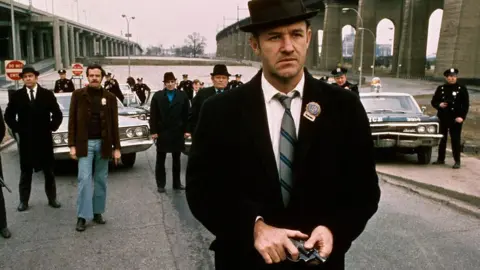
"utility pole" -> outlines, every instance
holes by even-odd
[[[17,40],[15,23],[14,6],[14,0],[10,0],[11,18],[11,27],[12,35],[11,33],[12,38],[13,56],[14,60],[20,60],[18,59],[17,50]],[[15,81],[15,86],[17,90],[19,88],[19,84],[18,81]]]

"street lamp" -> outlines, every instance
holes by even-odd
[[[14,0],[10,0],[11,18],[11,29],[12,33],[11,35],[12,39],[13,55],[14,60],[20,60],[18,59],[17,50],[17,43],[16,45],[17,40],[15,23],[14,6]],[[17,81],[15,81],[15,89],[18,89],[19,87],[19,82]],[[10,101],[10,97],[9,95],[9,99]]]
[[[362,31],[361,34],[361,41],[360,58],[359,77],[359,85],[363,84],[362,83],[362,77],[363,59],[363,54],[364,36],[364,31]],[[342,8],[342,13],[345,13],[350,10],[355,12],[360,20],[361,24],[360,28],[363,28],[364,24],[363,23],[363,19],[360,14],[356,9],[352,8]]]
[[[371,33],[374,41],[373,61],[372,70],[372,79],[374,76],[375,72],[375,68],[376,52],[376,35],[371,30],[366,28],[360,27],[359,30],[362,30],[362,34],[364,29]]]
[[[74,0],[72,1],[76,2],[77,10],[77,22],[79,22],[79,0]]]
[[[85,20],[85,24],[86,26],[88,22],[87,21],[87,14],[85,9],[83,11]]]
[[[131,62],[130,57],[130,51],[131,49],[130,44],[130,40],[131,34],[129,28],[129,26],[130,20],[134,20],[136,18],[133,16],[129,18],[127,15],[123,14],[122,13],[122,17],[126,19],[127,25],[127,32],[125,36],[127,37],[128,43],[128,51],[127,49],[128,55],[128,75],[130,78],[131,65],[130,67]]]

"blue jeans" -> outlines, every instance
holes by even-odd
[[[78,188],[77,211],[77,217],[89,220],[93,220],[93,214],[102,214],[105,212],[107,183],[106,182],[108,174],[108,168],[109,160],[101,157],[101,147],[102,143],[100,139],[96,140],[88,140],[88,153],[86,157],[79,158],[78,163]],[[95,162],[95,171],[93,174],[94,188],[92,188],[92,172],[93,162]]]

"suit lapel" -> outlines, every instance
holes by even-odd
[[[243,107],[245,108],[242,112],[245,125],[252,137],[254,142],[257,154],[260,155],[269,178],[278,184],[278,179],[279,177],[274,153],[271,141],[264,96],[261,86],[261,77],[262,71],[260,70],[245,89],[244,94]]]

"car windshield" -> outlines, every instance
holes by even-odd
[[[365,96],[361,97],[361,101],[364,106],[367,113],[379,113],[383,112],[390,113],[399,113],[403,114],[408,113],[420,113],[417,105],[413,98],[409,96]]]
[[[153,97],[153,95],[158,91],[151,91],[148,97],[146,98],[148,98],[145,103],[145,104],[149,106],[151,105],[151,101]]]
[[[57,104],[58,103],[60,108],[64,114],[68,114],[70,106],[71,99],[71,95],[59,95],[61,96],[56,96],[57,100]],[[117,98],[117,102],[118,108],[124,108],[124,106],[121,101]]]
[[[131,89],[129,85],[127,84],[119,84],[120,90],[123,92],[131,91]]]
[[[127,106],[128,107],[136,107],[142,105],[139,103],[141,103],[138,97],[135,93],[127,93],[129,94],[124,94],[124,98],[123,105]]]

